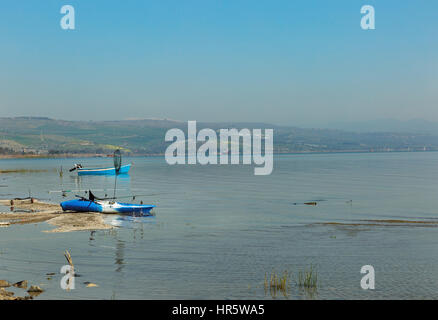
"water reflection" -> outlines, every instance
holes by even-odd
[[[117,265],[116,272],[122,272],[124,265],[124,257],[125,241],[118,239],[117,235],[116,238],[115,264]]]
[[[70,178],[73,182],[75,188],[79,190],[82,190],[82,183],[81,185],[82,180],[81,177],[80,177],[76,175],[70,175]]]
[[[132,230],[131,236],[134,241],[139,240],[144,240],[144,223],[155,223],[155,217],[149,216],[145,217],[119,216],[109,215],[104,218],[105,222],[110,224],[118,228],[128,229]],[[119,230],[113,230],[109,233],[114,239],[116,244],[115,251],[115,259],[114,259],[116,267],[115,271],[121,273],[123,270],[126,263],[124,253],[126,245],[126,241],[120,238]],[[90,235],[90,241],[94,239],[94,231]]]
[[[95,233],[96,231],[94,230],[90,232],[89,242],[90,240],[89,244],[92,245],[92,241],[96,240],[95,239]]]
[[[155,224],[156,222],[155,215],[140,216],[126,215],[113,215],[109,214],[104,217],[104,222],[116,227],[120,227],[130,229],[134,229],[134,231],[141,229],[141,233],[143,233],[143,225],[148,223]]]

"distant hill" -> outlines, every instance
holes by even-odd
[[[338,129],[347,131],[358,132],[394,132],[434,134],[434,135],[438,135],[438,123],[425,120],[421,119],[415,119],[407,121],[402,121],[391,119],[381,119],[377,120],[370,121],[352,122],[345,122],[331,123],[323,127],[331,129]]]
[[[105,154],[112,153],[114,149],[121,148],[126,154],[139,155],[162,154],[168,145],[164,140],[165,132],[171,128],[178,128],[187,131],[187,122],[163,119],[126,120],[116,121],[71,121],[57,120],[41,117],[16,117],[14,118],[0,118],[0,153],[39,153],[48,154],[66,153],[81,154],[85,153],[98,154]],[[262,128],[274,128],[274,151],[284,153],[292,152],[377,151],[403,151],[438,150],[438,134],[427,132],[358,132],[329,129],[315,129],[279,126],[262,123],[225,123],[206,123],[198,122],[198,129],[209,128],[216,130],[223,128]]]

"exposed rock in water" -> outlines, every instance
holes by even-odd
[[[15,294],[12,292],[7,291],[3,288],[0,288],[0,296],[4,296],[9,297],[13,296]]]
[[[13,286],[18,288],[27,289],[28,285],[28,281],[27,280],[24,280],[20,281],[16,283],[13,284]]]
[[[0,280],[0,288],[8,287],[12,286],[11,285],[8,281],[4,280]]]
[[[15,298],[13,292],[6,291],[5,289],[1,288],[0,289],[0,300],[17,300],[16,296]]]
[[[44,290],[38,286],[34,285],[36,286],[30,286],[30,287],[27,291],[27,292],[32,293],[40,293],[44,292]]]
[[[93,283],[88,283],[86,287],[89,287],[87,288],[92,287],[98,287],[98,285]]]
[[[15,301],[16,300],[31,300],[34,298],[30,295],[23,297],[16,297]]]
[[[28,300],[33,299],[32,295],[33,296],[41,294],[44,290],[37,286],[31,286],[31,287],[28,291],[29,295],[22,297],[24,296],[14,296],[14,292],[8,291],[4,288],[7,287],[13,286],[19,288],[26,289],[28,284],[27,280],[20,281],[11,285],[8,281],[4,280],[0,280],[0,300]]]
[[[39,296],[39,295],[43,293],[41,292],[29,292],[29,296],[27,296],[31,299],[33,299],[35,297]]]

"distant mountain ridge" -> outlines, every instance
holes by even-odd
[[[344,122],[338,122],[330,123],[324,127],[331,129],[338,129],[347,131],[358,132],[387,132],[410,133],[421,133],[438,134],[438,123],[421,119],[414,119],[406,121],[403,121],[391,119],[377,119],[379,120],[366,121]]]
[[[145,119],[102,121],[75,121],[57,120],[44,117],[5,117],[0,119],[0,153],[38,153],[47,154],[68,153],[75,154],[88,153],[107,154],[120,147],[126,154],[139,155],[163,154],[169,144],[164,141],[165,134],[169,128],[179,128],[186,132],[188,122],[165,119]],[[274,128],[274,151],[278,153],[303,152],[341,152],[358,151],[362,152],[377,151],[409,151],[438,150],[438,134],[428,132],[400,133],[389,131],[359,132],[357,127],[350,131],[344,131],[337,129],[315,129],[283,126],[261,123],[224,122],[197,122],[197,129],[208,128],[216,130],[223,128],[258,128],[262,129],[269,128]]]

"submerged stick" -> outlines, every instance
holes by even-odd
[[[65,250],[65,251],[64,255],[67,261],[72,268],[74,268],[74,267],[71,256],[68,250]]]

